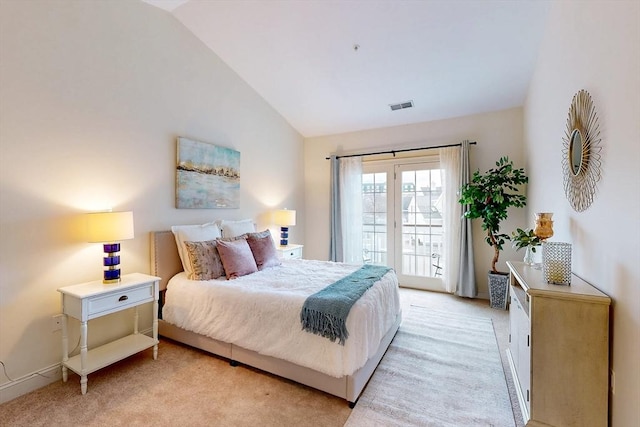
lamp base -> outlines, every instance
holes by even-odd
[[[120,243],[108,243],[103,245],[103,249],[106,255],[103,259],[103,266],[107,268],[103,271],[103,284],[110,284],[119,283],[121,279],[121,271],[119,267],[120,261],[120,256],[117,254],[120,250]]]
[[[281,227],[281,233],[280,238],[281,236],[280,245],[281,246],[287,246],[288,244],[288,227]]]
[[[103,284],[110,284],[119,283],[121,280],[121,273],[120,269],[116,269],[118,270],[106,270],[104,271],[103,280]]]

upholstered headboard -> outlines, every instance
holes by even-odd
[[[151,256],[151,274],[161,278],[160,285],[160,291],[165,290],[168,282],[172,277],[183,270],[183,267],[178,252],[174,234],[170,231],[151,231],[150,236],[151,248],[150,252]]]

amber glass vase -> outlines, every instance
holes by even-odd
[[[535,213],[535,225],[534,234],[543,241],[553,236],[553,221],[552,219],[553,213]]]

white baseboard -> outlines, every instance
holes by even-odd
[[[61,380],[62,377],[61,366],[60,362],[35,372],[23,376],[0,386],[0,404],[4,403],[25,394],[40,388],[57,381]]]
[[[15,379],[7,383],[0,385],[0,404],[4,403],[35,390],[62,379],[61,362],[44,368],[39,370]],[[139,333],[152,336],[152,329],[150,328]]]

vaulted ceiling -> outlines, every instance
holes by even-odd
[[[512,0],[243,0],[143,0],[170,12],[254,89],[305,137],[339,133],[442,119],[504,109],[523,105],[535,63],[550,5],[549,1]],[[392,111],[389,105],[412,100],[413,107]]]

